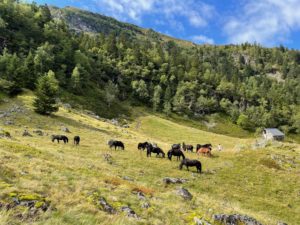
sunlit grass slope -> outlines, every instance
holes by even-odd
[[[213,223],[211,215],[219,213],[233,213],[246,214],[255,218],[265,224],[275,225],[279,220],[294,225],[300,224],[300,192],[299,145],[277,144],[258,150],[251,150],[252,139],[241,139],[207,132],[149,114],[142,114],[136,117],[130,128],[120,128],[101,120],[97,120],[79,111],[61,108],[54,116],[46,117],[35,114],[31,107],[33,96],[29,93],[0,105],[0,111],[8,110],[16,104],[25,109],[23,113],[11,113],[10,118],[1,118],[0,124],[10,119],[14,125],[1,125],[2,129],[11,133],[13,139],[0,139],[0,202],[9,201],[13,194],[28,196],[38,195],[45,197],[51,206],[49,210],[29,219],[21,219],[16,216],[16,209],[8,211],[0,210],[0,225],[17,224],[51,225],[56,224],[80,224],[84,225],[103,224],[193,224],[193,217],[203,218]],[[196,174],[192,168],[190,172],[178,169],[179,162],[154,157],[147,158],[146,153],[136,150],[137,143],[146,140],[156,142],[166,153],[172,143],[184,142],[193,144],[202,143],[223,144],[224,152],[213,151],[214,158],[200,157],[203,167],[203,174]],[[64,134],[60,127],[68,127],[72,133],[65,133],[72,140],[67,144],[51,143],[50,134]],[[102,196],[119,212],[115,215],[110,215],[100,209],[96,200]],[[106,143],[110,138],[122,140],[126,146],[125,151],[110,151]],[[189,182],[179,185],[166,185],[161,181],[165,177],[187,178]],[[190,201],[186,201],[176,194],[176,189],[182,186],[189,190],[194,198]],[[141,219],[127,218],[119,209],[125,205],[130,206]],[[143,192],[151,206],[148,210],[141,207],[144,202],[139,200],[136,191]],[[81,145],[76,147],[71,143],[74,135],[81,135]],[[102,156],[106,153],[112,154],[112,162],[108,163]],[[26,128],[34,137],[23,137],[22,133]],[[47,134],[39,137],[32,132],[38,129]],[[281,165],[273,160],[274,156],[285,159]],[[198,158],[194,153],[186,153],[187,158]],[[124,179],[124,177],[132,178],[132,180]]]

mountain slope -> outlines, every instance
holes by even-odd
[[[105,16],[100,14],[87,11],[72,7],[59,8],[55,7],[50,7],[51,13],[54,18],[58,18],[63,19],[67,22],[71,30],[78,32],[100,33],[105,35],[109,35],[111,33],[115,33],[119,35],[124,32],[131,36],[131,37],[141,39],[153,41],[163,41],[161,42],[173,41],[182,46],[195,46],[194,44],[188,41],[180,40],[157,32],[151,29],[145,29],[132,24],[121,22],[111,17]]]
[[[284,221],[291,225],[296,225],[299,220],[299,180],[300,152],[299,145],[282,144],[276,143],[263,149],[251,150],[253,139],[241,139],[205,132],[166,120],[150,114],[142,114],[127,128],[122,128],[74,109],[61,107],[58,113],[50,117],[39,116],[32,111],[31,103],[34,97],[30,92],[8,101],[0,106],[1,112],[9,112],[6,117],[0,117],[1,125],[10,120],[10,125],[2,125],[3,130],[10,132],[13,138],[0,138],[0,205],[11,203],[16,199],[21,199],[22,205],[17,205],[6,211],[0,209],[0,224],[26,224],[41,225],[66,224],[70,225],[77,224],[87,225],[106,224],[194,224],[194,217],[202,218],[216,225],[211,216],[215,214],[245,214],[255,218],[263,224],[276,225],[278,221]],[[167,158],[146,157],[146,152],[137,150],[137,143],[146,140],[156,142],[166,153],[171,144],[184,141],[191,144],[211,142],[214,146],[219,143],[224,144],[224,151],[218,152],[214,149],[212,158],[198,156],[194,153],[185,153],[188,158],[200,159],[203,165],[203,174],[196,174],[194,168],[178,170],[179,162],[174,159],[170,162]],[[125,144],[125,151],[109,150],[106,142],[112,138],[122,140]],[[68,144],[50,142],[50,134],[66,134],[71,139]],[[187,183],[166,185],[162,182],[164,177],[173,177],[189,179]],[[192,202],[184,200],[175,192],[181,187],[187,188],[193,196]],[[117,214],[110,215],[99,204],[101,196],[116,210]],[[128,218],[121,210],[122,206],[130,206],[141,219]],[[40,210],[34,213],[34,208],[28,210],[27,204],[30,199],[38,206],[47,203],[46,213]],[[71,138],[76,135],[80,135],[81,141],[80,146],[74,146]],[[24,128],[33,136],[22,136]],[[62,132],[61,127],[68,127],[71,133]],[[143,203],[150,203],[150,208],[142,208]],[[43,136],[38,135],[35,130],[43,131]],[[145,196],[140,198],[136,192],[142,192]],[[105,154],[109,154],[112,158],[106,160]]]

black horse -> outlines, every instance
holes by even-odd
[[[210,148],[208,149],[212,150],[212,144],[208,143],[210,144],[203,144],[205,145],[197,144],[196,148],[197,152],[200,148]]]
[[[138,149],[141,150],[145,150],[146,149],[149,144],[150,146],[150,143],[146,142],[142,143],[139,143],[138,145]]]
[[[147,157],[151,157],[151,153],[155,153],[157,154],[156,157],[157,157],[161,154],[163,159],[164,157],[165,159],[165,154],[161,148],[157,147],[153,147],[152,145],[148,145],[147,148]]]
[[[185,157],[183,153],[180,149],[172,149],[168,151],[167,156],[168,154],[168,159],[171,160],[172,160],[172,156],[177,156],[177,161],[181,159],[180,158],[181,156],[184,160],[185,158]]]
[[[114,147],[116,151],[117,147],[119,150],[119,148],[123,150],[125,149],[124,143],[120,141],[112,140],[111,139],[108,143],[109,147],[112,148]]]
[[[68,137],[64,135],[53,135],[52,134],[51,139],[53,143],[56,139],[57,140],[58,144],[61,139],[65,144],[68,143]]]
[[[180,150],[181,149],[181,145],[179,144],[173,144],[171,147],[172,150]]]
[[[182,147],[184,151],[188,151],[193,152],[193,145],[186,145],[183,141]]]
[[[74,145],[79,145],[80,141],[80,137],[79,136],[75,136],[73,140],[74,140]]]
[[[179,168],[181,171],[184,164],[189,172],[189,167],[195,167],[197,168],[197,172],[201,173],[202,171],[202,167],[201,162],[197,160],[183,159],[180,164]]]

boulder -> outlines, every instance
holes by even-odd
[[[144,202],[141,207],[144,209],[147,209],[151,207],[150,203],[146,202]]]
[[[8,132],[4,130],[0,129],[0,138],[11,138],[11,134]]]
[[[111,118],[110,123],[116,126],[119,126],[119,121],[116,119],[112,119]]]
[[[131,218],[139,219],[138,215],[135,213],[135,211],[128,206],[123,206],[121,207],[121,211],[122,211],[126,213],[128,217],[133,217]]]
[[[163,178],[163,183],[168,184],[180,184],[184,183],[188,181],[187,179],[179,178],[175,178],[165,177],[167,178]]]
[[[130,177],[126,176],[123,176],[122,179],[128,181],[134,181],[134,179]]]
[[[247,225],[262,225],[262,224],[253,218],[250,217],[246,215],[232,214],[234,215],[219,214],[217,215],[213,215],[214,222],[215,221],[225,225],[242,225],[240,224]]]
[[[10,120],[8,120],[4,122],[4,125],[14,125],[14,122]]]
[[[100,205],[104,211],[110,214],[115,214],[116,212],[116,211],[111,205],[107,203],[105,199],[102,197],[100,197],[99,202]]]
[[[196,225],[210,225],[212,224],[202,219],[195,217],[194,216],[194,221]]]
[[[29,133],[29,131],[28,130],[24,130],[24,131],[22,135],[22,136],[31,137],[33,136]]]
[[[62,131],[67,133],[71,133],[69,129],[66,127],[62,127],[61,129]]]
[[[278,222],[277,225],[289,225],[286,223],[282,222]]]
[[[190,200],[194,197],[192,195],[187,189],[183,188],[179,188],[177,192],[178,196],[179,195],[186,200]]]
[[[39,130],[36,130],[32,132],[36,134],[39,136],[43,136],[44,135],[43,131]]]
[[[138,192],[137,195],[138,199],[141,200],[146,200],[146,199],[145,195],[141,192]]]

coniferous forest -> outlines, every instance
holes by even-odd
[[[59,86],[58,97],[71,96],[86,98],[93,96],[107,108],[127,102],[131,104],[151,107],[155,111],[167,114],[174,113],[194,118],[216,113],[228,116],[232,122],[247,130],[254,131],[263,127],[278,127],[287,132],[296,134],[300,132],[300,52],[282,47],[266,48],[257,44],[225,45],[227,46],[198,45],[166,37],[152,30],[146,30],[133,25],[120,23],[110,18],[95,16],[94,14],[77,10],[76,14],[84,18],[91,28],[102,28],[98,33],[90,30],[80,30],[71,28],[72,9],[60,9],[32,4],[19,3],[15,0],[0,1],[0,93],[13,96],[21,93],[23,89],[39,90],[43,79],[47,76],[54,80],[48,83]],[[53,16],[59,9],[67,16]]]

